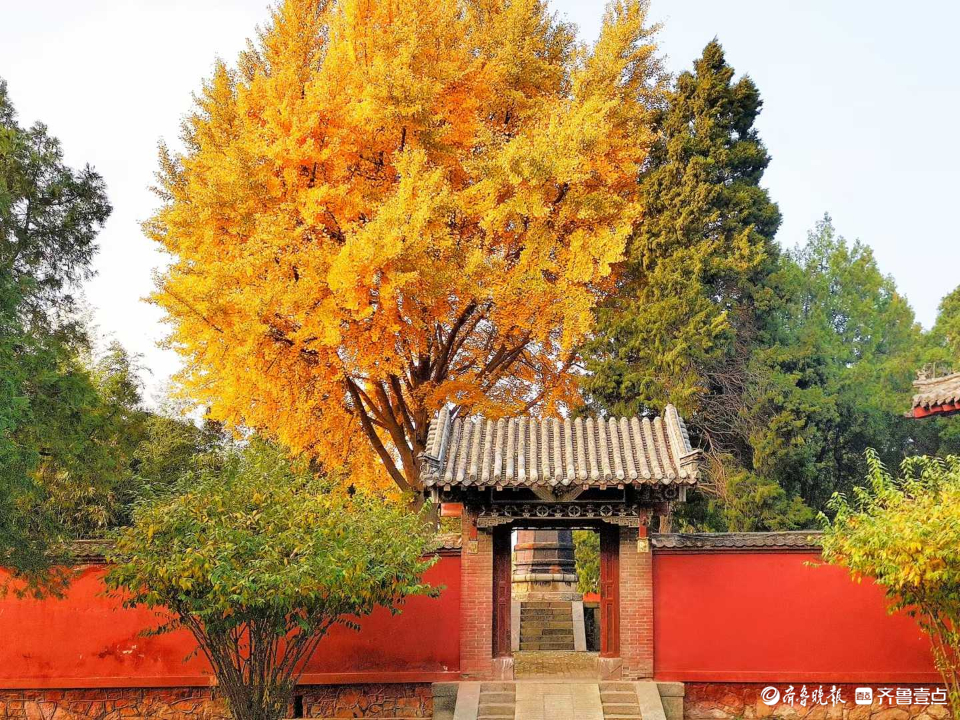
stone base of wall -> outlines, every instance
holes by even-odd
[[[207,688],[132,688],[126,689],[8,690],[0,690],[0,720],[229,720],[229,715],[223,701],[214,690]],[[290,717],[317,718],[431,718],[433,713],[432,691],[430,683],[404,683],[400,684],[305,686],[298,689],[299,700],[290,710]]]
[[[431,684],[404,683],[400,684],[386,684],[331,686],[307,686],[301,689],[305,718],[433,718],[433,698]]]
[[[859,706],[855,701],[855,689],[860,686],[851,684],[835,685],[824,683],[771,683],[767,684],[685,683],[684,720],[755,720],[765,718],[788,718],[796,720],[943,720],[950,717],[949,706],[941,704],[897,704],[896,700],[878,699],[880,687],[900,689],[933,691],[938,685],[902,685],[892,684],[881,686],[866,683],[861,687],[872,687],[874,695],[873,704]],[[809,696],[803,704],[799,696],[804,685],[810,695],[822,686],[827,704],[812,702]],[[760,694],[768,687],[776,688],[781,695],[780,700],[769,705]],[[846,704],[829,704],[829,694],[835,686]],[[795,694],[792,702],[784,701],[783,695],[792,684]]]

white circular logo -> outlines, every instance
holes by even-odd
[[[779,701],[781,696],[780,692],[776,687],[768,686],[763,689],[760,694],[761,699],[766,705],[771,706],[777,704]]]

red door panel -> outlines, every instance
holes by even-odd
[[[600,531],[600,613],[601,657],[619,657],[620,653],[619,581],[619,526],[603,525]]]
[[[493,579],[494,583],[493,622],[493,657],[511,656],[511,550],[510,545],[511,529],[507,527],[496,527],[493,532]]]

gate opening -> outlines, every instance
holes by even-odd
[[[602,526],[571,529],[517,528],[510,531],[510,636],[515,678],[598,678],[601,652],[607,644],[612,657],[619,651],[619,624],[616,611],[617,607],[618,579],[615,566],[602,552],[604,530]],[[505,599],[506,568],[501,566],[494,569],[498,596]]]

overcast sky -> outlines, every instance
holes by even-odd
[[[874,0],[653,0],[654,17],[665,24],[659,40],[671,71],[685,70],[714,35],[721,40],[736,71],[754,77],[765,103],[758,127],[773,159],[764,181],[785,216],[778,238],[784,246],[796,245],[824,212],[830,212],[840,233],[872,245],[883,271],[893,275],[926,327],[933,322],[940,299],[960,283],[960,234],[951,214],[959,190],[960,144],[955,128],[960,111],[960,74],[956,70],[955,33],[960,23],[960,3],[926,0],[906,4]],[[99,330],[144,356],[149,391],[154,394],[178,365],[175,355],[156,346],[165,333],[158,310],[140,301],[152,289],[152,272],[163,260],[141,233],[138,224],[152,213],[156,200],[149,190],[156,164],[156,146],[159,139],[176,140],[179,121],[217,56],[232,60],[258,22],[265,20],[267,0],[0,0],[0,76],[6,79],[23,125],[42,119],[63,142],[69,163],[92,163],[106,180],[114,212],[101,236],[96,278],[86,288]],[[559,13],[578,24],[583,38],[596,38],[604,3],[581,0],[550,0]]]

